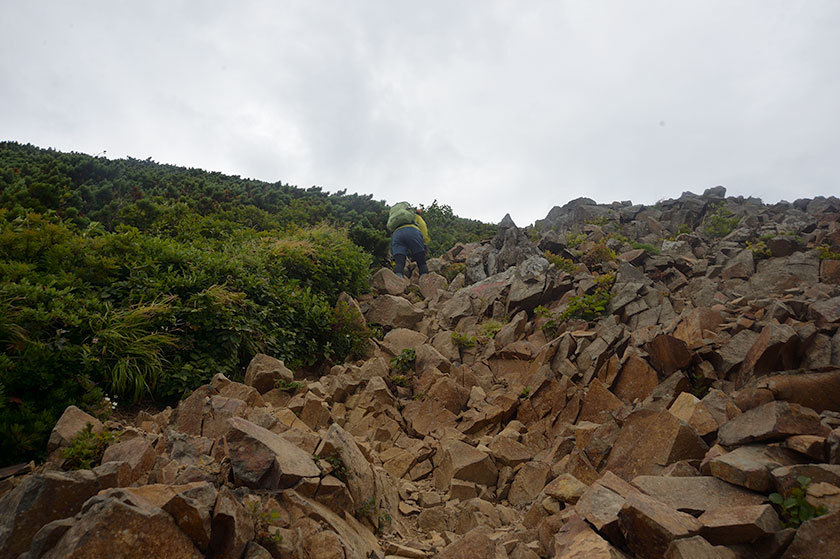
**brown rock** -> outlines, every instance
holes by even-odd
[[[523,505],[532,502],[540,493],[545,486],[550,472],[550,465],[539,461],[532,461],[523,464],[515,475],[508,497],[508,501],[513,505]]]
[[[92,426],[92,433],[100,433],[103,429],[103,425],[99,420],[79,409],[78,407],[72,405],[67,407],[52,430],[48,443],[48,451],[51,452],[59,448],[69,446],[72,440],[83,430],[89,422]]]
[[[750,410],[732,419],[721,426],[718,433],[719,441],[723,446],[737,446],[752,442],[782,440],[792,435],[818,435],[825,434],[825,428],[821,425],[819,415],[812,410],[799,405],[781,401],[772,401]]]
[[[688,538],[680,539],[671,543],[663,558],[668,559],[739,559],[735,552],[723,546],[714,546],[700,536],[696,536]]]
[[[324,457],[334,456],[339,458],[343,464],[346,472],[346,483],[356,507],[360,507],[371,498],[376,496],[376,485],[373,470],[352,435],[343,429],[337,424],[332,424],[328,430],[316,451],[319,456]]]
[[[763,445],[751,445],[741,447],[717,457],[709,461],[709,466],[711,474],[718,479],[756,491],[767,492],[772,488],[773,484],[770,472],[774,469],[785,465],[783,456],[779,455],[772,456],[767,453],[767,448]]]
[[[399,278],[391,269],[385,268],[380,268],[371,279],[371,286],[378,294],[386,294],[394,296],[402,295],[411,282],[406,278]]]
[[[626,555],[592,530],[587,523],[575,514],[564,524],[559,528],[554,537],[554,559],[627,559]]]
[[[702,526],[701,535],[711,543],[721,545],[728,545],[752,542],[759,538],[782,530],[782,524],[772,506],[767,504],[739,506],[730,506],[709,510],[702,514],[698,519]]]
[[[759,379],[748,386],[760,390],[769,390],[776,400],[782,400],[804,406],[819,413],[826,410],[833,411],[840,411],[840,369],[831,371],[775,375]]]
[[[731,338],[721,346],[717,353],[719,360],[717,370],[721,373],[725,375],[743,362],[750,350],[755,344],[759,337],[759,333],[744,329],[738,332]]]
[[[639,557],[649,559],[658,559],[663,557],[671,542],[678,539],[696,535],[701,530],[701,524],[691,516],[677,511],[648,496],[642,495],[630,495],[619,512],[619,522],[621,530],[627,542],[627,547]]]
[[[521,443],[510,437],[504,436],[496,436],[489,446],[492,456],[495,461],[505,466],[514,467],[529,461],[533,458],[533,452],[527,447]]]
[[[635,399],[642,400],[648,397],[659,384],[659,380],[656,371],[650,366],[646,360],[635,354],[631,354],[623,366],[614,389],[615,394],[623,401],[627,403],[632,403]]]
[[[826,259],[821,261],[820,268],[820,281],[827,284],[840,285],[840,260],[832,260]]]
[[[72,516],[78,512],[85,501],[94,495],[102,488],[93,472],[85,470],[70,472],[49,472],[33,475],[25,479],[16,487],[0,499],[0,556],[14,558],[29,549],[33,537],[39,529],[52,521]]]
[[[767,324],[762,330],[759,336],[745,356],[737,378],[738,385],[743,385],[750,375],[756,375],[795,368],[798,359],[797,350],[799,339],[794,329],[790,326],[782,324]]]
[[[399,356],[403,349],[417,349],[428,341],[428,337],[417,331],[405,328],[395,328],[386,334],[380,345],[393,356]]]
[[[624,539],[619,526],[618,515],[625,502],[625,498],[614,491],[607,488],[599,483],[594,483],[582,494],[575,507],[577,514],[586,519],[599,533],[604,534],[614,545],[624,546]]]
[[[631,479],[639,475],[656,474],[663,467],[680,460],[692,458],[703,458],[708,447],[692,428],[668,412],[656,412],[642,409],[628,416],[611,451],[605,467],[624,479]]]
[[[287,382],[292,382],[294,379],[294,373],[284,365],[283,361],[264,354],[257,354],[251,361],[246,369],[245,380],[245,384],[254,388],[261,394],[264,394],[275,388],[277,381],[281,379]]]
[[[698,398],[687,392],[682,392],[671,406],[668,411],[676,417],[690,425],[701,437],[718,430],[719,424],[715,419],[708,411]]]
[[[810,478],[812,483],[828,483],[834,485],[840,486],[840,465],[828,464],[793,464],[773,468],[771,474],[776,491],[787,496],[794,487],[799,487],[799,483],[798,478],[802,476]]]
[[[782,559],[812,559],[820,557],[834,557],[840,547],[840,513],[834,513],[812,519],[802,524],[797,530],[793,541],[782,556]]]
[[[441,462],[435,473],[435,485],[440,490],[447,490],[453,478],[488,486],[495,485],[498,475],[498,470],[489,455],[459,440],[448,440],[441,443],[441,450],[443,454]]]
[[[113,489],[89,499],[73,523],[53,545],[48,545],[48,539],[41,540],[41,545],[29,555],[34,559],[85,559],[97,557],[112,557],[137,558],[158,557],[200,559],[202,555],[183,532],[176,526],[170,515],[140,498],[118,489]]]
[[[442,405],[439,401],[429,398],[422,400],[413,400],[406,403],[402,411],[402,415],[412,430],[421,436],[430,435],[435,429],[444,429],[448,427],[454,428],[456,424],[456,416]]]
[[[674,337],[685,342],[689,349],[696,349],[706,344],[708,339],[714,338],[717,330],[723,320],[720,312],[711,308],[701,307],[691,311],[687,317],[678,324],[674,332]]]
[[[102,463],[113,462],[124,462],[128,464],[130,469],[129,483],[135,483],[141,476],[149,471],[155,463],[156,455],[155,451],[151,443],[143,437],[135,437],[125,441],[114,444],[107,448],[104,453],[102,459]]]
[[[550,482],[544,489],[545,494],[550,496],[564,503],[574,504],[578,502],[583,494],[590,488],[586,485],[570,474],[565,473],[560,475]]]
[[[782,444],[782,446],[808,456],[816,461],[821,462],[826,460],[826,437],[813,435],[796,435],[787,438]]]
[[[371,301],[370,307],[365,316],[366,320],[370,323],[378,324],[394,328],[414,328],[423,317],[423,312],[415,307],[408,301],[404,298],[386,294],[377,297]]]
[[[603,383],[597,379],[593,379],[588,388],[578,420],[579,421],[589,421],[597,423],[603,422],[608,416],[610,412],[616,412],[624,407],[624,403],[611,393]]]
[[[810,306],[810,314],[813,319],[819,326],[827,323],[833,323],[840,322],[840,296],[816,302]]]
[[[685,342],[670,335],[664,334],[660,334],[645,346],[650,355],[651,363],[656,370],[666,376],[686,367],[691,361],[691,355]]]
[[[219,490],[213,512],[210,543],[209,548],[210,556],[220,559],[240,559],[249,541],[253,540],[256,534],[253,518],[228,488],[223,486]]]
[[[498,557],[497,552],[497,543],[489,538],[490,530],[484,527],[479,527],[467,533],[462,537],[455,540],[434,557],[437,559],[471,559],[479,557],[493,558]]]
[[[746,490],[710,476],[684,477],[640,476],[633,479],[632,483],[648,495],[677,510],[695,515],[710,510],[728,506],[735,506],[758,505],[766,502],[766,496]]]
[[[169,499],[161,508],[171,515],[180,529],[185,533],[202,553],[206,553],[209,546],[211,534],[211,514],[218,496],[215,487],[209,483],[203,483],[178,493]]]
[[[228,438],[231,465],[236,483],[256,489],[274,489],[291,487],[303,478],[319,477],[320,471],[309,454],[295,446],[280,436],[238,417],[233,417],[228,420],[231,429]]]

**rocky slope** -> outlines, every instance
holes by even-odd
[[[105,425],[74,407],[68,408],[50,438],[51,460],[31,471],[5,472],[0,488],[0,557],[35,559],[96,557],[333,558],[399,557],[590,558],[784,558],[837,556],[840,534],[840,261],[820,258],[840,251],[840,199],[823,198],[767,206],[754,199],[728,198],[720,187],[648,207],[619,203],[606,206],[582,199],[552,210],[530,236],[506,218],[493,241],[459,246],[429,264],[434,273],[408,282],[383,269],[374,276],[374,295],[349,304],[385,335],[370,345],[368,359],[336,365],[319,375],[290,370],[269,355],[254,358],[241,384],[219,375],[171,409]],[[62,452],[87,425],[120,433],[94,469],[63,471]],[[778,507],[770,503],[771,492],[792,498]],[[824,514],[807,520],[808,503]]]

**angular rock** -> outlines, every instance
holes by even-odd
[[[170,514],[180,529],[190,538],[193,543],[202,553],[206,553],[209,547],[211,534],[212,511],[219,493],[211,483],[204,483],[178,493],[167,501],[161,508]]]
[[[693,536],[693,537],[676,540],[670,544],[665,554],[664,559],[739,559],[734,551],[722,546],[714,546],[700,536]]]
[[[684,477],[640,476],[633,479],[632,483],[648,495],[677,510],[694,515],[710,510],[730,506],[760,505],[766,502],[766,496],[743,489],[710,476]]]
[[[264,394],[275,388],[277,382],[282,379],[283,381],[290,382],[294,381],[294,373],[286,367],[283,361],[264,354],[257,354],[250,362],[246,370],[245,377],[245,384],[254,388],[261,394]]]
[[[403,298],[390,295],[380,295],[371,301],[370,307],[364,318],[370,323],[377,324],[393,328],[414,328],[424,316],[422,311],[414,307],[410,302]]]
[[[337,424],[332,424],[323,438],[321,443],[316,450],[316,454],[324,458],[333,456],[338,458],[344,467],[347,486],[355,506],[360,507],[370,499],[376,497],[376,484],[374,474],[370,464],[365,457],[352,435]]]
[[[532,461],[523,464],[519,470],[515,475],[508,496],[508,501],[513,505],[523,505],[532,502],[540,493],[544,488],[551,469],[548,463],[537,461]]]
[[[797,530],[794,539],[783,555],[781,559],[813,559],[819,557],[833,557],[840,548],[840,511],[812,519],[802,524]]]
[[[603,383],[597,379],[593,379],[588,388],[578,420],[581,421],[589,421],[597,423],[601,423],[609,416],[610,412],[616,412],[624,407],[624,403],[611,393]]]
[[[295,446],[282,437],[239,417],[233,417],[228,420],[231,429],[228,438],[231,465],[236,483],[255,489],[275,489],[291,487],[304,478],[314,478],[320,476],[320,471],[309,454]]]
[[[656,370],[666,376],[686,367],[691,361],[691,355],[685,342],[670,335],[665,334],[661,334],[647,344],[646,349],[650,355],[651,363]]]
[[[628,556],[605,540],[589,527],[587,523],[575,514],[564,524],[560,528],[554,536],[554,559],[577,559],[581,558],[594,559],[626,559]]]
[[[700,532],[701,524],[695,519],[689,515],[675,510],[650,497],[642,495],[630,495],[619,512],[619,524],[622,532],[627,542],[627,546],[636,556],[647,559],[658,559],[663,557],[670,544],[675,540],[692,536]]]
[[[799,405],[781,401],[773,401],[752,409],[730,420],[721,426],[718,432],[719,443],[724,446],[737,446],[753,442],[782,440],[793,435],[814,435],[827,434],[825,428],[821,425],[819,415],[812,410]]]
[[[738,366],[744,361],[751,348],[755,345],[760,335],[759,333],[748,330],[741,330],[721,346],[717,353],[720,360],[716,370],[725,375]]]
[[[125,441],[119,442],[108,447],[105,451],[102,458],[102,463],[112,462],[122,462],[127,463],[130,469],[129,483],[135,483],[141,476],[149,471],[155,463],[156,455],[155,451],[151,443],[143,437],[135,437]]]
[[[818,325],[840,322],[840,295],[826,300],[820,301],[811,305],[810,310],[811,315]]]
[[[646,360],[636,354],[631,354],[627,359],[621,369],[614,390],[615,395],[626,403],[631,403],[637,399],[641,401],[647,398],[659,384],[659,379],[655,370],[650,366]]]
[[[85,501],[94,495],[102,488],[93,472],[85,469],[72,472],[47,472],[28,477],[15,488],[0,499],[0,556],[14,558],[27,550],[36,532],[43,526],[55,520],[73,516],[79,511]]]
[[[253,517],[228,488],[223,486],[219,490],[213,511],[213,516],[211,526],[211,538],[209,546],[209,556],[220,559],[240,559],[248,543],[254,539],[256,534]]]
[[[380,268],[371,279],[371,286],[378,294],[386,294],[394,296],[399,296],[403,294],[410,283],[408,279],[397,276],[391,269],[385,268]]]
[[[84,559],[96,557],[121,557],[130,558],[163,557],[178,559],[199,559],[203,556],[190,540],[177,526],[170,515],[140,498],[118,489],[112,489],[90,499],[71,525],[49,549],[45,545],[29,556],[33,559]]]
[[[725,507],[706,511],[697,519],[702,525],[701,534],[705,539],[714,544],[721,545],[731,545],[745,543],[750,543],[760,538],[782,530],[782,524],[772,506],[768,504]]]
[[[639,475],[656,474],[665,466],[684,459],[704,457],[708,447],[692,428],[666,411],[658,412],[643,409],[635,412],[627,417],[609,456],[605,468],[623,478],[629,480]]]
[[[773,486],[771,471],[781,466],[789,464],[782,455],[778,454],[771,456],[764,445],[750,445],[737,448],[732,451],[716,457],[709,461],[710,472],[715,477],[734,485],[738,485],[755,491],[768,492]]]
[[[87,424],[92,424],[92,433],[100,433],[103,429],[103,425],[99,420],[84,412],[72,404],[66,408],[51,432],[47,448],[50,453],[56,449],[69,446],[71,442],[79,433],[85,429]]]
[[[771,372],[787,370],[795,367],[798,360],[797,352],[799,340],[795,330],[791,326],[784,324],[768,324],[762,330],[759,336],[745,356],[736,381],[742,386],[750,375],[758,375]]]
[[[489,455],[459,440],[448,440],[441,444],[443,456],[440,464],[435,473],[435,485],[440,490],[448,490],[452,478],[488,486],[495,486],[498,476],[498,470]]]

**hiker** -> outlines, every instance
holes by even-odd
[[[425,222],[419,214],[419,209],[415,212],[407,202],[399,202],[390,209],[387,225],[388,231],[392,233],[391,246],[391,251],[395,264],[394,271],[398,277],[403,277],[406,260],[408,256],[416,263],[421,276],[428,272],[426,257],[427,246],[430,240]]]

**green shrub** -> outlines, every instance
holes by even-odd
[[[275,382],[275,388],[282,391],[287,392],[294,394],[303,387],[302,383],[295,381],[289,381],[284,378],[280,377]]]
[[[392,385],[404,388],[410,386],[410,380],[407,376],[403,375],[391,375],[389,378],[389,383]]]
[[[581,259],[586,266],[590,268],[596,265],[606,262],[615,260],[617,256],[614,250],[610,248],[603,242],[599,242],[594,247],[587,251],[582,255]]]
[[[560,315],[559,320],[563,321],[575,318],[591,321],[605,314],[611,299],[611,294],[609,290],[605,288],[598,288],[591,294],[571,298],[565,311]]]
[[[587,238],[587,234],[583,233],[578,233],[570,232],[566,234],[566,245],[570,248],[576,248],[580,246]]]
[[[693,232],[691,228],[687,223],[683,223],[673,234],[665,240],[674,241],[681,235],[684,234],[689,234]]]
[[[65,470],[91,469],[100,463],[106,448],[113,443],[118,442],[119,438],[118,433],[105,429],[98,433],[93,433],[92,424],[88,423],[83,430],[74,437],[69,446],[62,450],[63,466]]]
[[[476,344],[476,340],[475,336],[469,336],[465,334],[454,331],[451,334],[451,340],[454,346],[460,349],[468,349],[474,347]]]
[[[633,249],[640,249],[644,250],[647,254],[652,255],[656,255],[660,254],[660,249],[657,247],[649,243],[642,243],[633,241],[635,242],[629,243]]]
[[[768,258],[772,255],[764,240],[760,240],[754,243],[747,241],[747,247],[753,254],[755,258],[760,259]]]
[[[449,263],[441,268],[440,274],[450,282],[460,273],[465,273],[465,263]]]
[[[557,269],[570,274],[575,272],[576,266],[572,260],[553,253],[545,249],[544,254],[545,258],[549,261],[549,264]]]
[[[826,244],[824,244],[817,247],[819,258],[822,260],[840,260],[840,252],[835,252],[831,251],[830,246]]]
[[[715,237],[724,237],[732,232],[737,226],[740,221],[739,217],[735,215],[724,206],[722,202],[710,208],[711,212],[706,215],[704,231],[708,234]]]
[[[769,495],[769,499],[779,513],[785,527],[797,528],[803,523],[815,517],[823,515],[827,512],[826,508],[822,505],[815,509],[806,499],[807,495],[807,488],[811,481],[810,477],[798,476],[799,487],[792,488],[789,495],[785,496],[778,493],[773,493]]]
[[[399,373],[406,373],[414,369],[416,358],[416,353],[414,349],[403,349],[400,355],[393,358],[390,362],[391,369]]]
[[[284,537],[280,534],[271,530],[272,526],[280,522],[281,516],[278,510],[273,510],[269,511],[265,510],[260,502],[256,500],[252,500],[247,503],[247,511],[254,525],[255,536],[254,540],[261,545],[281,545]]]
[[[494,319],[490,319],[485,321],[480,325],[480,329],[481,335],[485,337],[490,339],[494,338],[497,333],[503,328],[504,324],[503,322]]]

